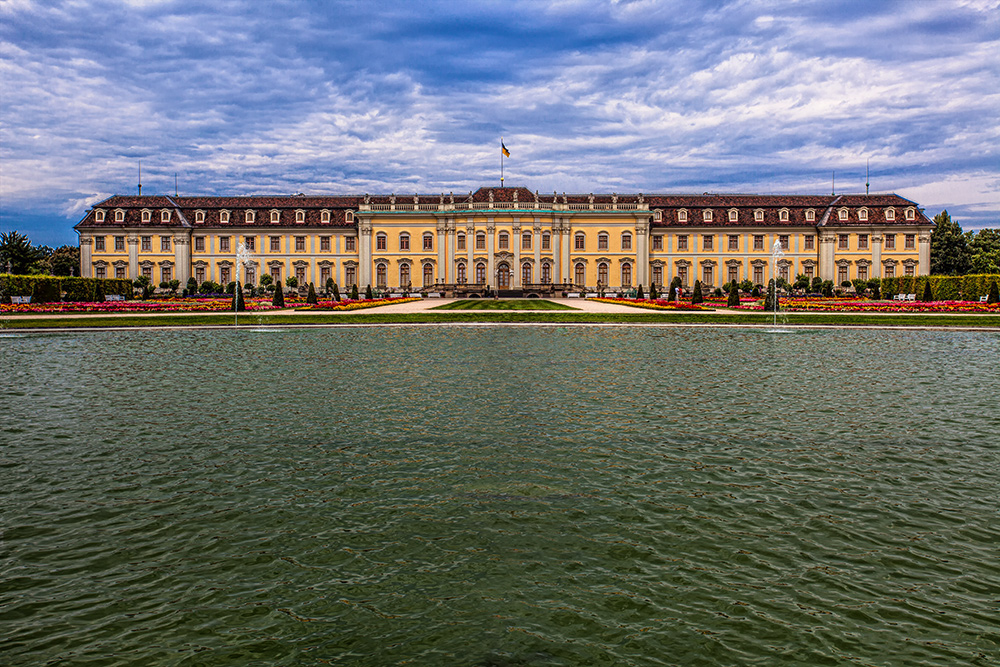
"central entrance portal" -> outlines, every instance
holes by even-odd
[[[498,289],[502,290],[506,290],[510,289],[511,273],[510,265],[506,262],[500,262],[497,266],[497,281]]]

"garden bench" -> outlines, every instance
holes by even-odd
[[[120,295],[111,294],[109,295],[105,295],[105,302],[118,302],[125,301],[124,296]]]
[[[11,299],[12,304],[30,304],[31,300],[31,296],[12,296]]]
[[[915,301],[916,297],[916,294],[907,294],[906,296],[906,300],[909,301]]]
[[[984,303],[986,303],[988,300],[988,296],[982,296],[979,298],[979,302]]]
[[[579,298],[582,296],[578,293],[574,292],[569,292],[566,294],[566,298]]]
[[[593,292],[589,292],[586,294],[586,298],[599,298],[599,293]]]

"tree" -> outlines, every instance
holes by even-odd
[[[359,296],[358,287],[356,283],[351,286],[350,297],[353,300],[358,300]]]
[[[971,264],[971,273],[986,274],[1000,273],[1000,230],[987,228],[974,233],[970,232],[966,233],[972,255]]]
[[[809,277],[803,274],[796,275],[796,278],[792,288],[805,291],[809,290],[810,285],[810,281]]]
[[[52,275],[61,276],[70,276],[79,274],[80,260],[80,251],[78,247],[65,245],[53,250],[48,257],[48,262],[50,266]]]
[[[232,303],[234,311],[241,312],[246,310],[245,301],[242,286],[237,281]]]
[[[332,287],[332,292],[334,300],[339,302],[341,300],[341,296],[338,285],[335,282]]]
[[[186,288],[189,295],[193,295],[197,292],[198,286],[197,280],[194,276],[190,276],[186,284]]]
[[[768,283],[766,295],[763,308],[765,312],[776,312],[779,308],[779,303],[777,291],[777,285],[775,280],[771,279]]]
[[[649,300],[656,300],[660,297],[657,291],[655,283],[651,283],[649,291]]]
[[[331,276],[326,281],[325,286],[325,290],[327,294],[332,293],[336,287],[336,284]]]
[[[15,275],[23,275],[28,273],[33,264],[46,259],[47,253],[42,249],[32,246],[27,236],[19,233],[15,230],[7,233],[0,233],[0,271],[7,272],[9,262],[9,272]]]
[[[987,299],[987,304],[1000,303],[1000,289],[996,280],[992,280],[990,285],[988,294]]]
[[[298,286],[298,279],[294,276],[287,276],[285,280],[286,286],[295,290]]]
[[[180,285],[179,279],[172,279],[168,284],[168,286],[172,291],[175,294]]]
[[[273,285],[273,277],[269,274],[265,273],[260,276],[259,285],[265,288],[269,287]]]
[[[922,301],[926,302],[930,302],[934,300],[931,284],[929,279],[925,283],[923,292]]]
[[[310,282],[306,299],[306,304],[316,304],[318,301],[317,296],[313,282]]]
[[[279,284],[274,292],[272,300],[272,305],[277,308],[284,308],[285,304],[283,290]]]
[[[823,296],[828,298],[832,298],[834,294],[833,292],[834,284],[832,280],[825,280],[821,282],[821,291]]]
[[[824,282],[822,278],[818,276],[814,276],[812,280],[810,288],[809,288],[812,293],[822,293],[823,289]]]
[[[637,289],[636,296],[637,299],[644,299],[644,293],[642,284],[639,284]]]
[[[964,275],[969,271],[972,265],[972,254],[967,238],[962,232],[960,225],[952,220],[949,213],[945,210],[934,217],[935,227],[931,234],[931,275]]]
[[[365,298],[369,300],[373,299],[373,293],[372,288],[370,284],[369,283],[366,287],[365,294]]]
[[[731,284],[728,296],[727,303],[727,307],[737,307],[740,305],[739,286],[737,282],[733,281]]]
[[[702,303],[704,301],[702,284],[701,284],[700,280],[696,280],[694,287],[692,291],[691,303],[694,304]]]

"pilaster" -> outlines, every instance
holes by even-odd
[[[130,279],[135,280],[139,277],[138,257],[139,239],[138,235],[133,234],[129,234],[126,239],[128,255],[129,271]]]

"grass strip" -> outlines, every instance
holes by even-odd
[[[355,311],[351,313],[258,314],[240,317],[240,327],[277,326],[283,327],[335,324],[531,323],[538,324],[583,323],[606,324],[701,324],[771,325],[772,315],[764,313],[677,313],[641,312],[624,314],[573,312],[464,311],[428,313],[394,314]],[[838,314],[807,313],[779,316],[778,327],[792,327],[806,325],[923,327],[1000,328],[1000,315],[982,314],[930,315]],[[89,317],[84,318],[34,317],[7,318],[0,326],[3,330],[132,327],[233,326],[233,315],[207,314],[206,315]]]
[[[429,310],[466,310],[489,311],[528,310],[565,310],[571,311],[579,310],[571,306],[543,299],[504,299],[500,300],[486,299],[465,299],[438,305]]]

